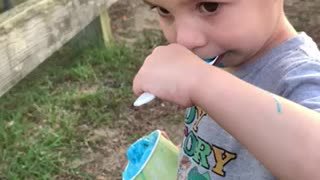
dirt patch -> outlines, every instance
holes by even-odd
[[[304,31],[307,33],[317,42],[318,46],[320,46],[320,0],[309,1],[293,0],[286,0],[285,3],[285,10],[287,15],[289,19],[298,31]]]
[[[134,42],[138,39],[143,36],[143,32],[153,30],[159,30],[158,17],[155,12],[150,10],[149,6],[145,5],[142,0],[120,0],[110,8],[109,12],[112,24],[112,31],[115,37],[119,41]]]
[[[183,110],[178,107],[166,102],[162,102],[158,99],[157,101],[140,108],[127,107],[129,108],[123,110],[119,117],[112,125],[113,126],[99,128],[90,133],[92,134],[87,140],[86,144],[83,149],[83,157],[86,157],[80,161],[73,162],[75,167],[80,167],[85,172],[95,175],[97,180],[109,180],[121,179],[121,173],[127,162],[125,155],[127,149],[134,141],[156,129],[160,129],[166,131],[174,143],[179,144],[183,135]]]

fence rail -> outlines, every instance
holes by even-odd
[[[30,0],[0,15],[0,96],[1,96],[56,51],[77,34],[99,15],[103,15],[103,20],[108,20],[106,10],[118,0]],[[110,28],[107,21],[102,23],[105,38],[110,37]]]

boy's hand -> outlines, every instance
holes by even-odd
[[[170,137],[169,137],[165,131],[161,131],[161,135],[167,139],[171,141]]]
[[[191,99],[191,95],[194,84],[202,78],[201,74],[202,68],[198,68],[201,66],[207,66],[207,64],[194,54],[186,48],[180,45],[176,44],[171,44],[167,46],[160,46],[154,49],[154,51],[146,58],[144,63],[134,79],[133,84],[133,89],[135,94],[138,95],[142,94],[144,92],[148,92],[153,94],[159,98],[165,100],[170,101],[185,107],[189,107],[193,105],[193,103]]]
[[[165,131],[161,131],[162,136],[166,138],[168,140],[172,142],[170,138]],[[177,148],[180,149],[181,148],[181,144],[176,145]]]

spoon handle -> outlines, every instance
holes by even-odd
[[[156,96],[150,93],[145,92],[139,96],[135,101],[133,105],[137,107],[140,106],[141,106],[150,102],[156,98]],[[210,65],[214,65],[219,61],[217,61],[219,57],[219,56],[214,57],[216,58],[204,60]]]
[[[135,101],[133,105],[137,107],[148,103],[152,101],[154,98],[155,100],[155,95],[154,95],[150,93],[145,92],[139,96]]]

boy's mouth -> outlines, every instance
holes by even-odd
[[[203,60],[209,64],[214,65],[220,65],[223,59],[225,53],[221,54],[221,55],[210,58],[205,59]]]
[[[215,57],[203,59],[203,60],[209,64],[213,64],[219,57],[220,56],[215,56]]]

